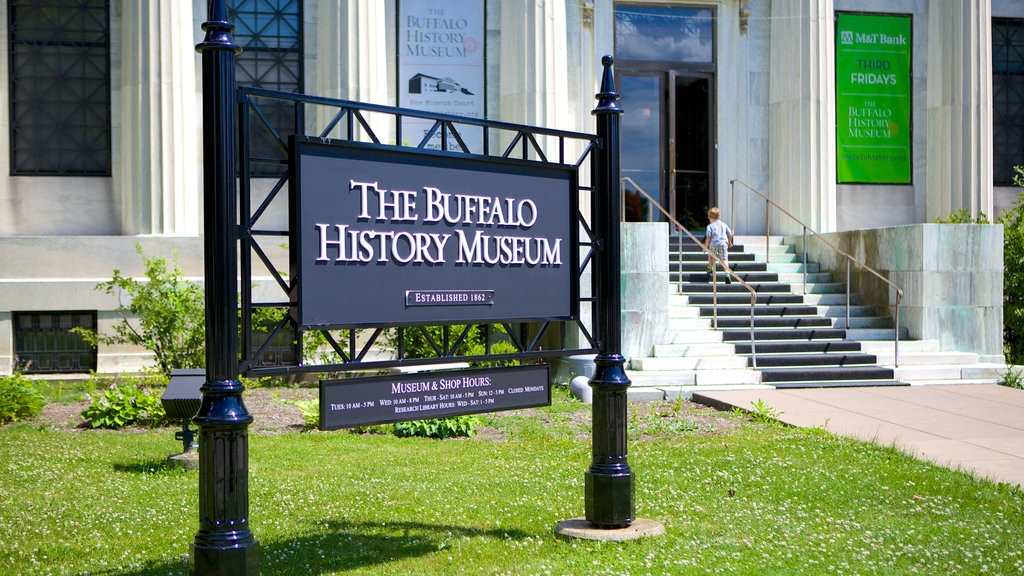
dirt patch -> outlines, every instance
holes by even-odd
[[[627,424],[642,438],[673,431],[701,434],[712,434],[726,432],[739,426],[742,420],[730,414],[690,402],[629,402]],[[319,396],[316,388],[253,388],[245,391],[243,399],[247,409],[253,417],[250,433],[265,434],[301,433],[304,429],[304,416],[295,402],[315,400]],[[493,414],[494,419],[517,416],[538,419],[541,424],[561,424],[576,432],[578,436],[589,436],[591,420],[591,408],[581,404],[576,410],[550,412],[544,409],[532,408]],[[88,402],[54,403],[46,405],[35,421],[42,425],[71,432],[79,432],[90,428],[80,413],[88,407]],[[506,434],[498,427],[480,426],[475,439],[503,443]],[[144,429],[130,427],[128,431],[139,431]]]

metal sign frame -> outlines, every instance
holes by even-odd
[[[416,321],[319,330],[330,347],[327,361],[303,364],[300,351],[305,334],[294,313],[303,279],[283,272],[295,268],[274,252],[277,245],[296,242],[296,229],[278,216],[292,202],[289,166],[293,161],[289,138],[346,143],[409,152],[446,163],[461,157],[478,161],[511,162],[576,170],[574,196],[591,193],[591,187],[580,183],[589,179],[589,160],[599,138],[593,135],[248,87],[238,88],[239,206],[238,242],[240,289],[241,374],[252,377],[313,373],[331,373],[392,368],[410,364],[425,365],[451,362],[454,357],[469,363],[519,359],[524,362],[597,352],[598,301],[588,283],[594,257],[594,237],[589,218],[573,203],[578,237],[577,247],[567,247],[578,262],[573,293],[578,299],[579,315],[486,322],[432,322]],[[428,358],[412,357],[399,345],[394,359],[372,359],[370,352],[383,338],[387,329],[396,328],[400,343],[406,330],[420,331],[435,353]],[[289,362],[269,366],[261,360],[274,341],[292,334],[296,349]],[[403,119],[429,120],[431,128],[412,146],[403,130]],[[474,328],[483,331],[486,343],[484,354],[467,354],[467,339]],[[273,125],[268,108],[286,106],[294,112],[288,126]],[[494,353],[491,346],[500,339],[509,341],[516,350],[512,353]],[[269,278],[278,290],[255,292],[257,278]],[[480,134],[480,148],[471,149],[463,135],[471,132]],[[444,327],[439,339],[426,332],[426,324]],[[255,155],[255,150],[276,150],[273,157]],[[440,135],[441,151],[427,148]]]

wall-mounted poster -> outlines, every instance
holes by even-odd
[[[841,183],[910,184],[912,175],[911,150],[911,88],[912,20],[910,16],[873,15],[840,13],[837,17],[836,32],[836,113],[837,181]]]
[[[439,113],[483,119],[485,111],[485,85],[484,50],[485,45],[484,0],[400,0],[398,12],[398,106]],[[403,144],[417,146],[427,135],[434,123],[408,119],[403,122]],[[470,152],[482,153],[482,128],[456,125]],[[425,146],[431,149],[442,149],[441,134],[439,130]],[[447,146],[453,150],[457,145],[450,139]]]

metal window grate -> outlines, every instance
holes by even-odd
[[[88,372],[97,368],[96,350],[85,342],[78,334],[71,332],[72,328],[79,327],[92,330],[96,329],[96,313],[91,311],[70,311],[66,312],[14,312],[14,332],[15,342],[14,351],[19,368],[29,374]]]
[[[1024,164],[1024,19],[1010,19],[992,18],[993,60],[993,184],[1003,186],[1012,185],[1013,166]]]
[[[109,0],[8,0],[9,41],[10,137],[11,173],[15,175],[86,175],[109,176],[111,172],[111,94]]]
[[[235,0],[229,4],[228,19],[236,24],[234,39],[244,50],[236,58],[236,85],[265,88],[279,91],[299,93],[303,88],[302,2],[298,0]],[[275,102],[263,110],[271,124],[282,130],[281,136],[285,139],[295,133],[296,114],[295,107],[286,102]],[[276,158],[282,156],[277,142],[263,131],[256,131],[250,135],[254,155],[265,158]],[[256,165],[253,176],[279,177],[286,172],[287,167],[274,162],[267,162]]]

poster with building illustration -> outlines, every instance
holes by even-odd
[[[911,16],[839,13],[836,19],[836,115],[837,181],[841,183],[909,184],[912,176],[911,131],[911,57],[912,51]]]
[[[483,119],[485,110],[484,25],[484,0],[399,0],[397,42],[398,64],[398,105],[402,107]],[[434,123],[406,118],[402,128],[404,144],[417,146],[427,135]],[[482,129],[456,124],[456,128],[471,152],[482,153]],[[442,149],[441,131],[437,131],[425,146],[431,149]],[[450,137],[447,148],[457,150],[458,144]]]

